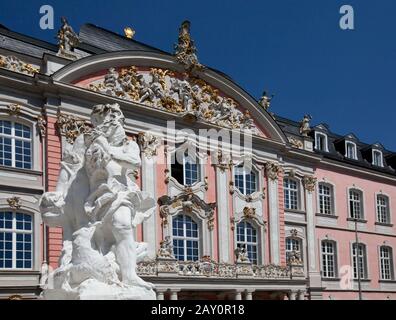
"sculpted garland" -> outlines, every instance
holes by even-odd
[[[131,66],[116,70],[114,67],[109,69],[103,80],[95,81],[88,86],[89,89],[98,92],[123,99],[139,102],[155,108],[163,109],[173,113],[177,113],[190,116],[190,118],[202,120],[213,124],[232,129],[250,130],[257,135],[257,129],[251,116],[248,110],[243,112],[239,110],[236,102],[231,98],[220,96],[218,91],[201,79],[193,77],[185,73],[178,79],[173,71],[156,68],[151,68],[149,72],[139,72],[135,66]]]

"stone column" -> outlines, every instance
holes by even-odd
[[[242,300],[242,290],[237,290],[239,289],[235,290],[235,300]]]
[[[297,292],[293,290],[289,292],[289,300],[296,300],[297,294]]]
[[[166,290],[167,289],[156,289],[157,299],[158,300],[165,300],[164,295],[164,294]]]
[[[314,193],[317,179],[312,176],[304,176],[303,182],[305,189],[306,221],[307,219],[307,235],[308,265],[308,274],[310,282],[310,287],[319,288],[321,287],[321,278],[318,264],[316,258],[317,258],[316,251],[315,223],[314,200]]]
[[[141,168],[142,190],[147,192],[155,199],[157,199],[156,188],[156,161],[157,149],[159,142],[159,138],[149,133],[139,133],[138,140],[141,150],[141,158],[142,164]],[[143,222],[143,241],[148,244],[148,258],[154,259],[156,256],[157,234],[156,229],[156,210],[147,220]]]
[[[219,263],[231,263],[230,252],[230,244],[229,240],[230,234],[230,226],[229,203],[229,198],[227,177],[228,175],[227,169],[221,166],[217,165],[216,168],[216,173],[217,211],[218,225],[219,253]]]
[[[280,263],[280,256],[279,219],[278,196],[278,173],[280,170],[280,166],[274,163],[266,163],[266,172],[268,179],[268,190],[269,212],[269,221],[270,243],[270,251],[271,263],[279,265]]]
[[[178,300],[178,292],[181,290],[175,289],[171,289],[170,292],[170,300]]]
[[[252,293],[256,290],[246,290],[245,293],[245,300],[253,300]]]
[[[305,291],[304,290],[300,290],[298,293],[298,300],[305,300]]]

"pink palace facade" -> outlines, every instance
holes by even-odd
[[[185,23],[180,27],[177,51],[171,54],[90,24],[81,26],[76,44],[67,48],[35,39],[0,26],[0,257],[0,299],[36,299],[47,284],[48,268],[56,268],[62,247],[62,228],[47,228],[41,221],[38,202],[43,192],[55,190],[63,151],[72,145],[77,135],[90,129],[89,116],[92,105],[103,103],[119,103],[126,118],[125,125],[128,136],[140,143],[142,168],[130,174],[144,191],[148,191],[158,202],[157,212],[136,230],[135,238],[148,244],[148,258],[138,266],[138,273],[146,280],[156,284],[157,299],[315,300],[358,299],[360,286],[363,299],[396,299],[395,261],[396,239],[396,154],[387,150],[379,143],[371,145],[362,142],[353,134],[341,136],[332,132],[325,123],[310,127],[308,115],[299,123],[276,115],[268,110],[270,99],[265,96],[258,102],[223,73],[198,63],[189,31],[189,24]],[[206,148],[193,136],[201,129],[224,133],[233,139]],[[251,147],[236,153],[235,145],[251,141]]]

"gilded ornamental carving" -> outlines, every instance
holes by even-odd
[[[10,116],[19,116],[21,111],[21,106],[18,104],[12,103],[14,104],[9,104],[7,107],[7,111]]]
[[[178,43],[175,46],[175,54],[177,59],[188,71],[197,70],[201,70],[205,67],[198,62],[198,60],[196,53],[196,48],[194,42],[191,37],[190,32],[190,21],[184,21],[181,25],[179,29]]]
[[[268,178],[272,180],[277,180],[278,178],[278,174],[282,172],[282,169],[280,165],[276,163],[272,162],[267,162],[265,165],[266,173]]]
[[[186,191],[174,197],[170,197],[166,195],[159,198],[158,200],[160,215],[162,223],[165,227],[168,223],[168,216],[176,214],[181,210],[188,213],[194,212],[198,214],[201,218],[207,220],[207,226],[209,230],[213,230],[214,226],[214,210],[216,206],[216,203],[207,203],[203,200],[197,195],[188,190],[184,190]]]
[[[45,136],[47,128],[47,122],[44,115],[42,114],[37,117],[37,125],[38,131],[40,135],[40,136],[42,140]]]
[[[68,23],[66,18],[62,17],[61,19],[62,25],[57,35],[59,49],[58,54],[69,58],[74,58],[76,57],[74,53],[73,52],[75,47],[77,47],[79,43],[79,38],[72,28]]]
[[[15,56],[8,56],[0,55],[0,67],[3,68],[10,70],[15,72],[22,73],[33,76],[34,74],[39,72],[39,68],[37,68],[30,64],[24,62]]]
[[[60,135],[65,136],[68,143],[73,144],[75,140],[79,135],[83,133],[87,133],[91,131],[90,127],[86,121],[79,119],[71,115],[63,114],[58,110],[56,126]]]
[[[14,196],[15,197],[11,197],[7,199],[7,202],[10,208],[16,210],[20,209],[21,207],[20,197]]]
[[[111,67],[103,79],[94,81],[88,85],[88,89],[93,91],[123,99],[141,103],[153,108],[161,109],[169,112],[179,114],[185,119],[192,121],[199,120],[223,127],[233,129],[250,130],[257,135],[258,131],[250,114],[248,111],[241,111],[237,102],[231,98],[221,96],[218,91],[201,79],[196,78],[188,74],[176,75],[173,71],[156,68],[152,68],[148,71],[144,70],[139,70],[134,66],[130,66],[117,69]]]
[[[306,175],[305,177],[304,175],[303,182],[304,186],[307,191],[312,192],[315,190],[316,182],[317,182],[317,178],[313,176],[310,176]]]

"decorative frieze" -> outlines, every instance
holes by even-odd
[[[56,126],[59,134],[65,137],[68,143],[73,144],[76,138],[81,134],[90,132],[91,128],[87,122],[70,115],[63,114],[58,110]]]
[[[176,75],[173,71],[157,68],[151,68],[149,72],[141,70],[134,66],[130,66],[117,69],[110,68],[104,79],[94,81],[88,85],[88,89],[93,91],[123,99],[138,102],[154,108],[165,110],[169,112],[179,114],[190,122],[199,120],[232,129],[249,130],[257,135],[258,131],[250,114],[248,111],[242,112],[239,108],[239,104],[231,98],[222,96],[211,86],[203,80],[192,76],[188,74]]]
[[[214,262],[210,257],[204,257],[197,261],[180,261],[168,259],[157,259],[153,261],[146,261],[138,263],[137,268],[137,273],[142,276],[159,276],[164,273],[181,277],[206,277],[226,279],[236,279],[240,277],[261,280],[290,280],[291,276],[289,267],[285,267],[277,265],[253,265],[250,263],[238,263],[232,264]]]
[[[277,180],[278,178],[278,174],[282,172],[282,169],[280,165],[274,162],[268,162],[265,164],[265,168],[266,172],[268,178],[272,180]]]
[[[157,155],[157,148],[160,146],[161,142],[160,138],[150,133],[146,132],[140,132],[138,135],[138,143],[140,146],[141,150],[146,157],[146,158],[150,159],[155,156]]]
[[[16,210],[17,210],[21,208],[21,201],[20,197],[14,196],[15,197],[11,197],[7,199],[7,202],[10,208]]]
[[[3,68],[16,72],[25,74],[33,76],[35,73],[39,73],[39,68],[33,67],[33,65],[26,63],[22,61],[18,58],[14,56],[6,56],[0,55],[0,67]]]
[[[310,192],[314,192],[317,180],[317,178],[313,176],[306,175],[303,179],[303,183],[306,190]]]

